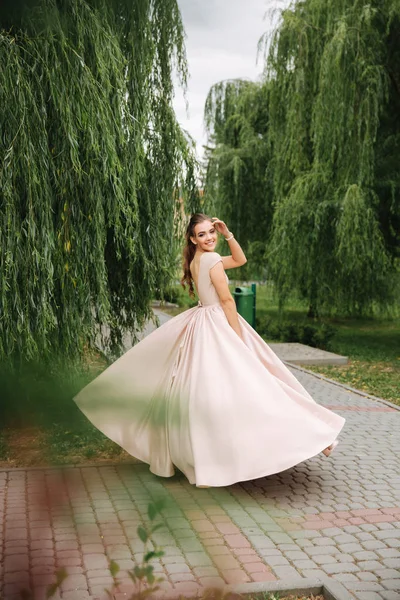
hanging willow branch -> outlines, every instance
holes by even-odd
[[[269,41],[263,83],[253,85],[253,93],[259,99],[252,105],[251,123],[262,122],[260,152],[253,154],[249,161],[251,166],[264,167],[269,183],[267,204],[274,206],[272,229],[265,228],[264,241],[269,272],[276,282],[282,300],[289,291],[297,290],[309,301],[312,314],[322,307],[355,313],[369,310],[376,303],[384,305],[393,301],[400,254],[400,176],[397,164],[400,158],[399,83],[400,55],[398,49],[400,30],[400,5],[394,0],[366,2],[362,0],[303,0],[282,11],[280,23]],[[218,199],[223,199],[230,186],[221,174],[219,155],[221,143],[225,145],[225,150],[241,156],[249,147],[248,140],[226,138],[233,116],[242,116],[248,90],[237,87],[233,112],[221,111],[233,93],[219,84],[210,95],[219,94],[218,104],[209,102],[206,108],[206,121],[213,127],[215,147],[210,156],[208,168]],[[256,213],[266,189],[265,183],[259,180],[254,196]],[[246,192],[243,188],[236,197],[232,194],[231,212],[238,210]]]
[[[205,120],[210,140],[210,147],[207,153],[206,188],[207,201],[215,204],[215,211],[225,219],[240,241],[249,256],[252,270],[263,261],[264,248],[262,243],[268,235],[272,218],[272,199],[271,179],[269,169],[269,153],[266,141],[266,133],[268,125],[268,116],[263,109],[267,92],[266,86],[243,80],[231,80],[214,85],[208,95],[205,108]]]
[[[0,362],[15,357],[29,360],[62,354],[68,357],[78,356],[88,339],[91,343],[102,324],[110,325],[112,346],[118,343],[125,328],[138,329],[149,315],[149,301],[154,291],[169,282],[173,267],[178,202],[184,174],[193,172],[192,153],[172,110],[174,68],[185,86],[187,76],[183,28],[176,0],[40,0],[3,7],[0,13],[0,129],[2,133],[0,155]]]

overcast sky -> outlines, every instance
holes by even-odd
[[[178,0],[187,37],[186,44],[190,78],[188,91],[189,115],[186,111],[184,99],[181,90],[177,91],[174,105],[179,122],[195,138],[199,157],[203,154],[202,145],[206,143],[203,120],[204,105],[209,90],[212,85],[222,80],[234,78],[246,78],[254,80],[260,76],[263,66],[262,57],[256,65],[258,41],[263,34],[272,27],[271,7],[289,3],[270,0]]]

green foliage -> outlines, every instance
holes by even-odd
[[[0,432],[0,460],[7,460],[9,456],[9,451],[7,437],[6,433],[4,430]]]
[[[210,134],[207,174],[208,193],[213,197],[219,212],[235,225],[246,249],[251,241],[264,244],[264,252],[256,252],[276,284],[281,304],[294,289],[307,299],[312,315],[323,309],[355,314],[371,311],[375,303],[385,306],[393,302],[399,289],[400,227],[400,176],[397,164],[400,158],[400,55],[396,41],[400,34],[400,6],[396,0],[365,2],[358,0],[306,0],[293,3],[281,13],[279,25],[270,37],[265,37],[266,62],[263,80],[259,83],[233,82],[217,84],[210,92],[204,115]],[[252,212],[259,223],[254,226],[249,217]]]
[[[181,285],[172,284],[167,286],[164,290],[157,290],[155,296],[156,299],[174,304],[176,304],[181,307],[186,305],[188,301],[188,296],[187,292],[183,289]]]
[[[233,80],[217,84],[210,91],[205,106],[205,119],[210,138],[210,146],[206,153],[207,162],[206,183],[206,202],[211,206],[213,211],[226,221],[247,252],[250,250],[250,245],[266,239],[269,234],[272,217],[272,200],[271,179],[268,166],[269,162],[269,153],[265,137],[268,121],[267,114],[264,110],[267,88],[247,81]],[[248,276],[248,269],[257,269],[265,257],[254,251],[250,263],[240,270],[242,278]]]
[[[190,201],[194,186],[194,166],[190,142],[178,126],[172,106],[174,69],[184,87],[187,76],[183,28],[177,0],[146,0],[132,3],[125,0],[33,0],[28,3],[5,3],[0,13],[0,203],[0,361],[50,359],[59,354],[72,358],[78,356],[87,342],[92,344],[103,323],[109,325],[109,349],[117,353],[123,330],[138,331],[149,314],[149,302],[155,289],[164,289],[173,274],[177,231],[181,213],[180,194]]]
[[[260,317],[257,321],[257,330],[259,334],[269,339],[277,340],[284,342],[300,343],[325,350],[330,348],[331,341],[337,333],[337,328],[330,323],[320,322],[317,323],[304,321],[304,322],[291,321],[286,319],[275,321],[269,317]]]
[[[156,577],[154,573],[154,567],[151,563],[152,560],[161,558],[165,552],[158,546],[154,540],[154,534],[159,528],[164,526],[161,523],[153,524],[157,517],[159,517],[166,505],[165,497],[161,497],[149,504],[147,512],[150,522],[150,526],[146,527],[139,525],[137,529],[138,536],[144,545],[142,562],[136,564],[132,569],[128,571],[128,575],[135,585],[135,591],[130,598],[130,600],[138,600],[149,597],[161,588],[156,584],[163,582],[163,578]],[[117,578],[120,569],[118,565],[115,561],[111,561],[109,568],[111,574],[115,580],[114,587],[110,590],[106,590],[111,599],[113,596],[113,590],[118,588],[119,582]],[[153,548],[148,548],[150,543]]]
[[[332,325],[336,331],[334,336],[329,342],[328,350],[350,358],[348,365],[321,367],[313,366],[307,368],[375,396],[400,404],[400,323],[399,314],[392,318],[382,318],[382,313],[377,305],[373,318],[323,316],[323,322]],[[273,340],[266,325],[273,325],[282,321],[301,326],[305,323],[315,324],[315,320],[307,319],[307,305],[305,301],[301,301],[293,293],[288,299],[283,312],[280,310],[272,291],[266,286],[257,286],[257,316],[262,328],[261,332],[267,341]]]

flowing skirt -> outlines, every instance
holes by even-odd
[[[226,486],[236,482],[255,479],[285,470],[319,453],[336,439],[345,422],[343,418],[316,403],[289,370],[244,319],[239,316],[243,332],[243,342],[230,326],[220,305],[193,307],[165,323],[127,352],[80,392],[74,399],[81,410],[96,427],[130,454],[149,465],[152,472],[163,477],[173,476],[175,466],[186,475],[191,484],[213,486]]]

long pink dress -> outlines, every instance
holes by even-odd
[[[239,316],[244,338],[243,342],[229,325],[210,277],[210,270],[222,259],[218,253],[202,253],[199,266],[198,283],[199,306],[188,310],[165,323],[127,352],[80,392],[75,398],[77,405],[96,427],[130,454],[149,465],[152,472],[163,477],[173,476],[175,467],[183,472],[191,484],[211,486],[226,486],[236,482],[255,479],[285,470],[319,453],[336,439],[345,422],[343,418],[316,403],[288,369],[244,319]]]

